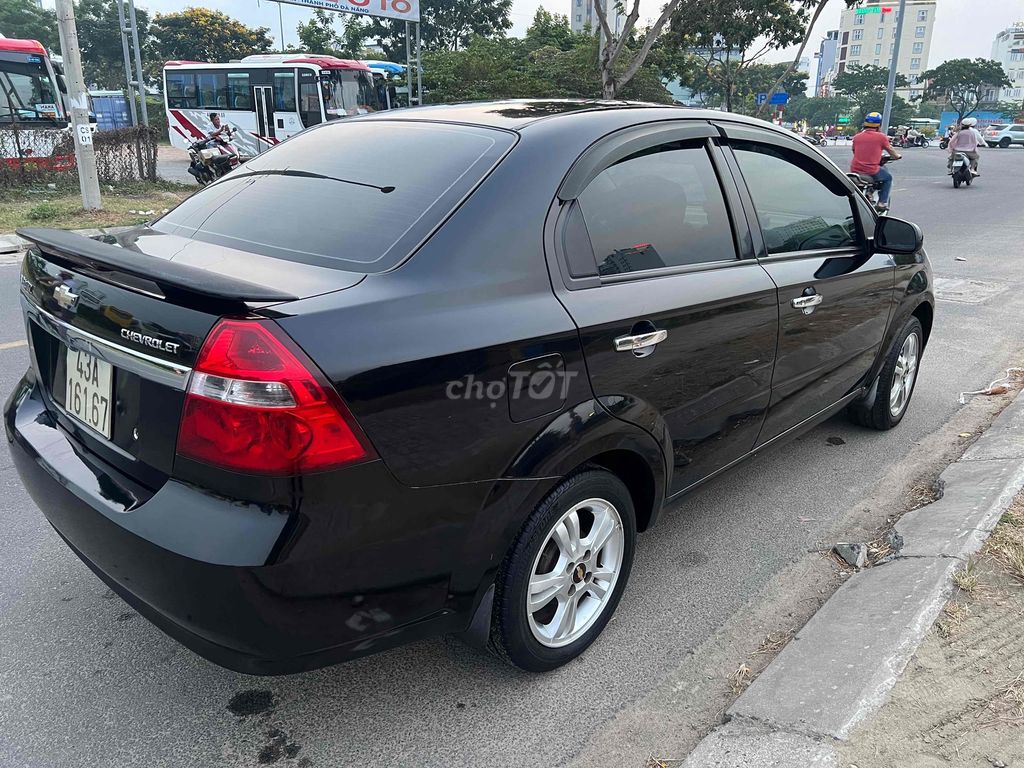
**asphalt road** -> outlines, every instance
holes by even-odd
[[[633,576],[612,624],[583,658],[545,677],[519,673],[449,639],[438,639],[341,666],[284,678],[254,678],[231,673],[203,661],[162,634],[111,593],[62,545],[20,486],[4,447],[0,454],[0,766],[247,766],[270,762],[290,766],[552,766],[566,764],[595,740],[618,714],[654,689],[771,579],[826,534],[839,516],[866,496],[886,470],[958,412],[957,393],[984,386],[1011,362],[1019,362],[1024,262],[1020,180],[1024,175],[1024,150],[984,151],[981,178],[973,187],[954,191],[945,175],[944,152],[912,149],[892,169],[897,178],[893,213],[920,223],[945,298],[941,302],[912,407],[899,429],[887,434],[867,432],[835,419],[785,447],[741,466],[690,497],[640,540]],[[8,393],[26,365],[25,348],[4,346],[23,337],[17,302],[17,268],[0,260],[0,389]],[[234,695],[251,690],[270,691],[272,705],[259,715],[242,716],[228,709]],[[850,150],[840,147],[826,150],[845,164]],[[647,754],[636,754],[630,765],[642,765]]]

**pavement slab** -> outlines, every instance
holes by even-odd
[[[831,597],[728,710],[729,723],[714,730],[698,746],[684,766],[749,766],[753,768],[837,764],[829,740],[848,740],[854,728],[884,705],[890,692],[942,610],[952,590],[952,577],[968,556],[979,550],[1024,484],[1024,458],[1019,451],[1024,421],[1024,397],[1012,402],[960,460],[945,468],[938,480],[944,491],[941,499],[905,515],[895,527],[904,544],[893,560],[855,574]]]

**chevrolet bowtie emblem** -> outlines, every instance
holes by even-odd
[[[74,309],[79,297],[78,294],[72,292],[68,286],[62,284],[55,289],[53,295],[54,299],[59,306],[66,310]]]

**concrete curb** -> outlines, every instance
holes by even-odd
[[[952,592],[951,575],[982,546],[1024,484],[1024,398],[1016,398],[960,460],[948,466],[938,479],[945,492],[940,500],[902,516],[895,529],[905,543],[892,561],[856,574],[846,581],[727,712],[728,722],[708,734],[682,765],[686,768],[794,768],[837,766],[836,740],[847,740],[856,726],[880,708]]]
[[[15,260],[20,261],[21,253],[30,245],[28,241],[13,233],[0,234],[0,263],[10,263]],[[119,226],[115,227],[70,230],[87,237],[93,237],[106,234],[113,235],[134,228],[130,226]]]

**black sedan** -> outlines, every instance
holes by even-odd
[[[876,214],[848,178],[819,152],[785,130],[737,115],[622,103],[519,101],[426,108],[334,122],[302,132],[205,189],[148,226],[99,241],[53,230],[32,230],[20,282],[32,365],[5,405],[5,428],[17,469],[38,506],[76,554],[137,610],[192,649],[226,667],[258,674],[291,672],[352,658],[439,633],[462,633],[526,670],[547,671],[577,656],[601,634],[626,588],[639,533],[653,527],[662,509],[717,473],[844,410],[866,428],[892,429],[906,413],[933,318],[932,276],[916,226]]]

